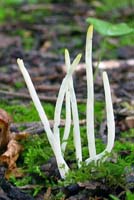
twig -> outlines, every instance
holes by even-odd
[[[38,187],[42,187],[39,185],[33,185],[27,184],[29,185],[19,186],[18,187],[19,189],[24,190],[30,190],[34,189]]]
[[[20,92],[22,93],[17,92],[13,92],[0,90],[0,96],[2,100],[2,96],[5,100],[5,95],[7,99],[13,99],[15,98],[20,99],[31,100],[31,98],[29,94],[24,93]],[[39,95],[39,99],[46,102],[55,103],[57,99],[58,98],[50,96]],[[80,103],[84,103],[87,101],[84,99],[77,99],[77,102]]]
[[[111,69],[118,68],[122,67],[120,68],[133,67],[134,65],[134,59],[128,59],[126,60],[104,60],[100,62],[98,67],[100,68],[98,69],[104,69],[106,70]],[[86,67],[85,63],[80,63],[77,67],[76,72],[80,71],[84,69],[85,71]],[[67,71],[66,70],[66,66],[64,65],[62,65],[63,72]],[[96,66],[97,64],[96,60],[94,63],[93,61],[93,66]]]
[[[10,126],[10,131],[14,131],[16,132],[20,127],[24,127],[25,131],[25,132],[33,134],[39,134],[44,132],[44,128],[41,122],[40,121],[38,122],[34,122],[18,123],[12,123]],[[86,124],[86,120],[84,119],[85,120],[80,120],[79,123],[80,126],[84,126]],[[60,127],[64,127],[65,125],[65,120],[61,120],[60,125]],[[53,128],[54,122],[54,120],[49,120],[50,124],[50,127]],[[72,125],[74,124],[72,123],[71,123]]]
[[[61,86],[55,85],[57,86],[49,85],[37,85],[39,86],[35,86],[35,89],[38,91],[44,92],[47,91],[53,91],[58,92],[60,87]]]

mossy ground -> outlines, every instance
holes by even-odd
[[[98,181],[102,182],[107,185],[112,195],[116,195],[115,191],[117,187],[121,187],[123,191],[128,193],[131,183],[126,181],[127,177],[132,170],[132,166],[134,165],[134,154],[133,156],[134,148],[133,140],[134,136],[134,129],[130,129],[129,131],[124,132],[120,135],[120,139],[116,140],[114,148],[107,162],[102,163],[100,162],[95,166],[93,162],[88,166],[83,163],[81,168],[78,170],[75,159],[75,156],[72,131],[71,131],[69,139],[65,156],[66,160],[71,163],[71,170],[65,181],[56,181],[51,178],[48,180],[45,175],[40,169],[40,166],[48,162],[51,157],[53,157],[53,153],[48,142],[45,132],[40,135],[32,135],[25,140],[21,141],[24,149],[17,162],[18,168],[19,166],[25,175],[25,176],[19,179],[14,177],[9,178],[11,182],[18,186],[22,186],[30,184],[37,185],[32,191],[33,196],[37,195],[40,190],[45,187],[51,187],[52,189],[56,186],[57,187],[65,187],[69,185],[73,185],[81,182],[92,181]],[[39,121],[38,113],[32,103],[21,105],[17,105],[17,102],[13,103],[9,105],[4,102],[0,102],[1,107],[8,111],[14,119],[14,122],[28,122]],[[105,149],[105,145],[100,137],[98,132],[100,123],[104,118],[104,102],[97,102],[95,105],[95,120],[97,125],[96,128],[96,143],[97,153],[101,152]],[[88,152],[86,134],[86,128],[84,125],[81,129],[81,134],[83,150],[83,159],[86,159],[88,156]],[[48,103],[43,105],[49,119],[53,119],[54,105]],[[80,118],[83,120],[85,112],[85,105],[81,104],[79,106]],[[58,200],[60,196],[64,197],[64,192],[58,191],[55,197],[51,197]],[[63,108],[63,119],[65,112]],[[63,132],[63,128],[61,128],[61,135]],[[114,197],[112,196],[108,198],[114,199]]]

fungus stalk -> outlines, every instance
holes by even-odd
[[[69,85],[68,85],[66,93],[65,102],[66,106],[65,104],[66,108],[66,116],[65,127],[63,136],[62,140],[61,149],[62,147],[62,151],[63,155],[66,149],[67,143],[67,141],[69,136],[71,125],[71,111],[70,98],[70,94]],[[68,72],[70,68],[71,65],[70,60],[69,54],[67,49],[65,49],[65,63],[67,71]]]
[[[73,133],[74,143],[76,154],[76,159],[78,163],[78,167],[82,166],[81,165],[82,159],[82,154],[81,139],[80,135],[79,118],[77,104],[76,97],[73,84],[73,78],[71,74],[70,80],[68,82],[68,87],[66,93],[66,95],[69,95],[67,99],[66,104],[67,102],[66,107],[68,104],[69,110],[65,113],[71,115],[70,110],[69,103],[72,103],[70,104],[71,106],[72,113],[74,128]],[[78,55],[71,65],[69,53],[67,49],[65,51],[65,61],[67,69],[67,73],[69,73],[76,68],[81,57],[81,55]],[[65,131],[63,137],[65,139],[66,139],[66,144],[64,141],[63,146],[64,148],[67,143],[67,140],[69,135],[70,123],[70,117],[68,116],[66,116],[68,119],[69,124],[66,124]]]
[[[45,130],[50,144],[55,155],[59,171],[62,178],[66,178],[65,177],[69,170],[69,168],[64,159],[62,155],[60,144],[59,138],[54,135],[50,127],[50,125],[45,112],[43,108],[36,92],[30,77],[27,70],[26,69],[24,65],[23,60],[19,59],[17,59],[18,64],[21,72],[23,76],[30,94],[35,106],[37,110],[44,127],[44,131]]]
[[[67,90],[69,90],[68,85],[69,87],[70,82],[72,82],[72,75],[81,58],[81,54],[78,54],[74,60],[73,63],[68,70],[66,75],[62,82],[59,92],[57,99],[55,108],[54,121],[54,135],[58,138],[56,139],[60,140],[59,128],[60,122],[61,118],[60,120],[62,106],[64,98],[66,92],[70,92]],[[67,100],[68,101],[70,101],[69,96]],[[69,114],[68,112],[67,114]]]
[[[112,99],[111,95],[110,86],[107,74],[104,70],[103,75],[103,79],[104,89],[105,95],[106,107],[107,123],[108,134],[107,139],[107,144],[106,149],[105,151],[109,153],[110,153],[113,148],[114,144],[115,136],[115,125],[114,114],[113,110]]]
[[[87,131],[88,147],[90,156],[91,160],[92,158],[93,160],[96,155],[95,139],[94,130],[94,89],[93,78],[92,61],[92,43],[93,29],[93,25],[89,26],[87,33],[86,44],[85,58],[86,66],[87,85],[87,107],[86,111],[87,119]]]
[[[81,167],[82,158],[82,154],[81,139],[80,132],[79,119],[78,110],[76,97],[73,83],[73,77],[71,77],[71,80],[69,84],[70,95],[71,105],[72,113],[74,128],[73,130],[74,144],[76,152],[76,159],[78,163],[78,167]],[[68,54],[68,59],[69,59],[68,63],[70,62],[70,58],[68,50],[66,53]],[[73,61],[72,66],[75,65],[75,59],[74,62]]]
[[[67,139],[68,141],[71,125],[71,109],[70,105],[71,107],[70,102],[70,92],[67,88],[65,100],[66,105],[66,109],[65,107],[66,111],[66,116],[65,127],[63,136],[62,141],[61,147],[63,155],[64,155],[66,149],[67,143]]]
[[[104,70],[103,75],[103,81],[105,97],[106,107],[107,126],[108,133],[107,138],[107,144],[105,150],[99,154],[94,157],[94,159],[90,158],[87,159],[86,162],[88,165],[91,161],[95,160],[94,161],[100,160],[105,161],[106,157],[107,159],[106,153],[110,153],[112,150],[114,145],[115,135],[115,123],[113,110],[112,99],[111,95],[109,82],[108,77],[106,72]]]
[[[66,149],[67,143],[69,136],[71,125],[71,112],[74,126],[74,130],[73,135],[74,139],[74,143],[76,154],[76,159],[78,163],[78,167],[81,167],[82,157],[82,152],[80,131],[78,110],[77,105],[76,97],[73,82],[73,73],[79,62],[81,58],[81,54],[78,55],[71,64],[68,50],[65,50],[65,61],[67,69],[67,73],[62,82],[61,85],[55,107],[54,120],[54,126],[52,131],[50,127],[49,121],[39,99],[27,70],[26,69],[22,60],[21,59],[17,59],[18,64],[21,72],[23,76],[32,99],[42,122],[50,144],[55,156],[60,174],[62,178],[65,178],[69,170],[69,168],[63,156]],[[94,131],[94,86],[93,81],[92,58],[92,45],[93,27],[92,25],[88,28],[86,40],[85,61],[86,65],[87,87],[87,104],[86,113],[87,125],[86,123],[87,129],[87,138],[88,142],[89,158],[84,161],[88,164],[92,161],[102,160],[103,161],[106,157],[106,152],[110,153],[114,145],[115,133],[115,126],[113,109],[109,81],[106,72],[103,72],[103,80],[105,97],[106,105],[107,127],[108,130],[107,143],[105,150],[99,154],[96,154],[95,138]],[[60,132],[59,128],[61,119],[61,112],[63,103],[65,97],[66,109],[66,119],[64,132],[63,137],[61,142],[60,140]]]

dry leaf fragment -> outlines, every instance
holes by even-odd
[[[9,167],[8,168],[5,175],[7,179],[8,178],[9,178],[11,174],[13,174],[18,177],[18,176],[22,175],[22,172],[17,168],[16,167],[16,162],[19,156],[19,155],[23,148],[22,147],[17,141],[25,138],[28,137],[29,134],[25,133],[27,132],[17,133],[12,133],[10,132],[10,128],[11,118],[5,110],[1,109],[0,110],[0,150],[3,152],[6,148],[7,150],[1,155],[0,156],[0,162],[5,164]]]
[[[0,157],[0,161],[7,164],[9,169],[12,169],[16,167],[16,160],[18,159],[19,155],[22,150],[22,147],[16,140],[12,139],[13,140],[10,140],[7,146],[7,148],[6,152],[3,153]]]
[[[25,174],[24,173],[22,169],[21,168],[17,168],[17,167],[13,169],[7,169],[5,173],[5,177],[8,181],[12,175],[13,176],[17,178],[21,178],[24,177]]]
[[[10,140],[13,139],[18,141],[21,140],[25,139],[30,136],[30,134],[26,132],[21,132],[17,133],[13,132],[10,134]]]

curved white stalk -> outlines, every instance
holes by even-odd
[[[71,77],[70,86],[70,92],[71,104],[72,112],[74,127],[74,144],[76,151],[76,159],[78,162],[78,167],[81,167],[82,158],[82,154],[81,139],[80,133],[79,118],[77,104],[75,93],[73,85],[73,81]]]
[[[54,146],[53,144],[54,148],[54,152],[56,159],[57,164],[60,174],[63,179],[65,179],[66,175],[68,174],[69,168],[63,157],[60,144],[60,141],[57,142],[57,137],[54,137]]]
[[[94,161],[95,163],[99,160],[103,158],[104,158],[105,154],[106,156],[106,151],[104,149],[104,151],[100,153],[95,156],[93,157],[95,158],[89,158],[85,160],[86,164],[89,164]]]
[[[71,66],[70,64],[70,67],[67,72],[67,74],[68,74],[72,75],[73,73],[80,61],[82,54],[78,54],[74,60],[72,64]]]
[[[72,74],[74,71],[80,60],[81,56],[81,54],[79,54],[74,60],[74,61],[67,73],[67,74],[63,80],[63,81],[60,88],[56,103],[54,117],[54,136],[55,134],[57,138],[60,138],[59,131],[60,119],[62,106],[65,94],[66,91],[68,87],[68,83],[70,82],[70,77],[71,79]]]
[[[69,74],[68,76],[67,74],[66,76],[63,80],[61,85],[57,99],[55,107],[54,120],[54,125],[53,130],[54,134],[57,138],[60,142],[59,126],[60,126],[61,115],[61,111],[64,99],[65,94],[68,86],[67,85],[68,81],[70,78]]]
[[[66,95],[66,101],[65,99],[66,105],[66,116],[65,127],[63,136],[62,141],[61,147],[63,155],[64,153],[67,145],[67,141],[69,136],[71,125],[71,114],[70,99],[70,92],[67,88]]]
[[[87,83],[87,117],[87,133],[88,145],[89,153],[92,160],[96,155],[95,139],[94,130],[94,90],[93,79],[92,62],[92,41],[93,29],[93,25],[89,26],[87,33],[86,42],[86,46],[85,59],[86,65]]]
[[[53,146],[53,142],[52,144],[53,139],[53,135],[52,131],[50,127],[50,125],[45,112],[42,106],[38,96],[36,92],[30,77],[29,74],[24,65],[23,60],[19,59],[17,59],[17,62],[23,76],[25,81],[31,97],[37,110],[42,122],[44,126],[44,128],[47,134],[48,139],[52,147]]]
[[[81,165],[82,159],[82,154],[81,139],[80,135],[79,118],[77,104],[74,88],[73,83],[73,79],[71,74],[71,78],[69,83],[68,84],[68,88],[70,92],[71,107],[73,119],[74,127],[74,135],[73,133],[74,139],[74,144],[76,152],[76,159],[78,162],[78,167],[82,166]],[[68,73],[70,69],[71,72],[71,67],[74,66],[76,66],[77,64],[76,60],[73,61],[72,66],[70,63],[70,58],[68,50],[65,50],[65,59],[67,67]],[[72,67],[74,68],[76,67]]]
[[[105,97],[106,107],[107,124],[108,133],[107,140],[107,145],[104,151],[94,157],[94,159],[90,158],[87,159],[86,162],[88,164],[94,160],[95,161],[102,159],[102,162],[103,161],[107,158],[106,155],[106,153],[110,153],[112,150],[114,145],[115,135],[115,124],[113,108],[111,95],[109,82],[108,77],[106,72],[104,70],[103,75],[103,81]],[[103,159],[101,158],[105,158]]]
[[[39,99],[32,82],[27,70],[26,69],[24,65],[23,60],[19,59],[17,59],[18,64],[23,76],[27,86],[32,99],[37,110],[41,120],[44,126],[44,130],[45,130],[50,144],[52,148],[55,155],[59,171],[62,178],[66,178],[65,177],[68,172],[69,168],[66,163],[62,155],[60,144],[60,141],[56,139],[58,138],[54,136],[50,128],[50,125],[44,110],[41,104]]]
[[[70,57],[68,49],[65,49],[65,64],[67,69],[67,73],[68,73],[71,65]]]
[[[65,105],[66,103],[65,107],[66,105],[66,116],[65,127],[63,136],[62,141],[61,147],[63,155],[64,153],[66,148],[67,142],[69,136],[71,125],[71,109],[70,105],[71,107],[70,102],[70,91],[67,87],[66,96]],[[67,68],[67,72],[68,72],[71,64],[70,65],[70,60],[69,53],[67,49],[65,49],[65,64]]]
[[[110,153],[114,145],[115,135],[115,124],[114,115],[112,101],[110,87],[108,77],[106,72],[103,72],[103,79],[104,89],[105,95],[106,107],[107,123],[108,134],[107,139],[107,143],[106,150],[109,154]]]

